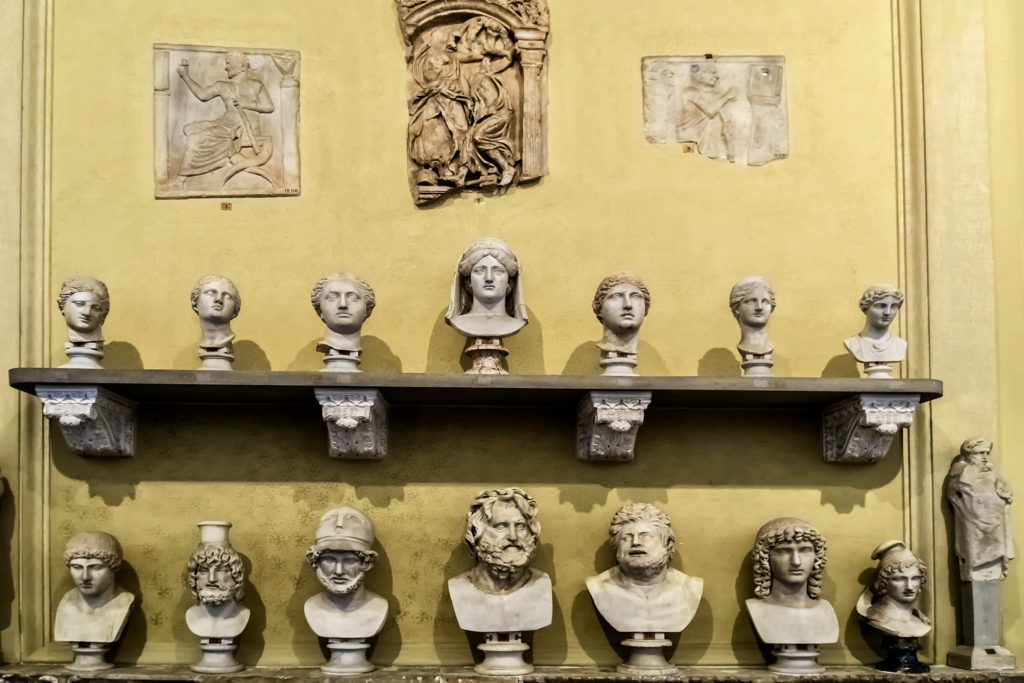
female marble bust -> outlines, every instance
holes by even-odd
[[[880,561],[873,581],[862,593],[856,605],[857,612],[869,624],[883,633],[904,638],[922,637],[931,631],[931,621],[917,609],[916,605],[927,577],[927,567],[900,540],[892,540],[879,544],[870,557]]]
[[[520,265],[515,255],[505,243],[495,238],[483,238],[473,243],[461,257],[453,281],[449,306],[445,321],[463,335],[473,338],[500,338],[516,334],[528,321],[526,307],[523,301]]]
[[[890,326],[904,303],[904,294],[894,286],[886,284],[879,284],[868,288],[861,297],[859,307],[865,315],[865,325],[860,333],[845,340],[845,345],[858,361],[868,364],[884,364],[903,361],[906,356],[907,345],[906,341],[890,333]]]
[[[102,281],[87,275],[77,275],[69,278],[62,283],[57,299],[58,307],[67,325],[68,339],[64,346],[70,361],[62,367],[100,368],[99,360],[103,358],[104,340],[102,326],[110,310],[110,301],[107,287]]]

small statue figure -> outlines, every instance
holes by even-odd
[[[199,318],[201,337],[199,344],[199,357],[203,361],[199,369],[206,370],[231,370],[234,359],[233,350],[234,335],[230,323],[240,312],[241,302],[238,290],[232,281],[219,275],[207,275],[200,278],[191,291],[191,306]]]
[[[931,668],[917,660],[918,638],[930,632],[932,627],[929,619],[917,609],[916,604],[927,577],[927,569],[923,562],[910,551],[902,541],[892,540],[879,544],[870,557],[879,561],[875,577],[871,584],[864,589],[856,605],[857,612],[868,624],[883,633],[883,643],[889,652],[886,659],[876,664],[876,669],[904,673],[927,673]]]
[[[65,343],[65,351],[70,361],[61,368],[78,368],[101,369],[99,362],[104,356],[103,348],[104,344],[102,326],[109,311],[110,305],[107,287],[102,281],[87,275],[71,276],[62,283],[57,301],[59,309],[67,324],[69,341]]]
[[[738,88],[734,86],[723,88],[719,85],[720,78],[717,66],[713,60],[705,63],[694,63],[690,65],[691,85],[683,90],[681,97],[682,103],[677,133],[681,139],[695,141],[701,154],[713,159],[722,158],[733,160],[735,155],[733,148],[732,130],[734,126],[729,125],[722,113],[723,107],[737,100],[740,94]]]
[[[233,673],[245,668],[234,657],[238,639],[249,621],[250,609],[242,605],[241,601],[244,596],[245,572],[242,560],[228,540],[230,522],[202,522],[198,524],[200,532],[200,542],[189,558],[187,568],[188,584],[198,604],[186,610],[186,622],[190,631],[200,638],[202,659],[189,667],[194,671],[202,673]]]
[[[741,338],[737,348],[741,358],[741,365],[744,376],[771,376],[773,348],[767,337],[767,323],[776,306],[775,293],[770,283],[764,277],[755,276],[739,281],[731,290],[729,300],[730,308],[740,327]]]
[[[635,375],[638,332],[650,307],[650,293],[639,277],[630,273],[621,273],[603,278],[595,294],[592,306],[595,314],[604,327],[602,341],[597,345],[601,351],[601,366],[605,368],[604,375]]]
[[[861,310],[865,315],[865,326],[859,334],[845,340],[844,345],[856,359],[865,365],[865,372],[869,378],[891,378],[891,363],[903,361],[906,357],[907,341],[890,333],[890,326],[904,303],[904,294],[894,286],[886,284],[879,284],[868,288],[861,297],[859,304]]]
[[[314,309],[327,328],[325,339],[317,345],[316,350],[324,354],[324,372],[343,372],[358,373],[361,351],[360,341],[362,325],[371,314],[375,306],[375,294],[368,282],[356,275],[348,273],[326,275],[316,282],[311,294],[311,301]]]
[[[522,632],[535,630],[551,624],[553,607],[550,577],[544,572],[529,566],[535,554],[540,532],[536,501],[520,488],[513,488],[481,491],[470,506],[464,538],[476,563],[472,569],[449,580],[448,587],[459,626],[466,631],[486,634],[486,640],[477,647],[484,653],[484,661],[474,667],[479,674],[525,675],[534,669],[522,659],[529,646],[522,642]]]
[[[321,669],[327,674],[354,674],[372,671],[375,667],[365,656],[370,645],[367,640],[379,633],[388,615],[388,604],[386,599],[368,590],[363,584],[364,576],[373,566],[377,553],[371,549],[375,538],[374,524],[363,514],[350,506],[330,509],[321,518],[316,530],[315,542],[306,553],[306,558],[325,590],[305,601],[304,612],[309,626],[318,636],[328,639],[327,647],[332,657]]]
[[[825,670],[817,663],[819,644],[837,642],[839,635],[838,621],[831,604],[819,598],[826,557],[826,542],[820,531],[808,522],[797,518],[784,517],[771,520],[758,530],[752,554],[755,598],[745,601],[754,626],[761,640],[772,645],[776,661],[768,667],[770,671],[795,675],[821,673]]]
[[[994,444],[984,437],[972,437],[962,443],[959,454],[952,462],[944,484],[945,497],[953,508],[955,521],[954,551],[958,560],[961,586],[964,644],[958,645],[947,657],[947,665],[972,670],[999,670],[1015,668],[1015,657],[1009,650],[999,645],[1002,627],[1000,604],[1000,587],[1007,574],[1009,560],[1015,558],[1009,507],[1013,499],[1011,488],[995,471],[989,459]]]
[[[461,257],[453,281],[449,306],[445,321],[461,334],[475,340],[464,352],[473,360],[473,365],[466,374],[508,374],[501,361],[508,353],[501,343],[502,338],[515,334],[529,321],[522,293],[522,281],[519,263],[515,255],[503,241],[492,238],[483,238],[473,243]]]
[[[664,633],[680,633],[693,619],[702,594],[703,580],[670,567],[675,545],[675,537],[668,517],[654,505],[642,502],[622,506],[613,516],[609,530],[609,541],[616,554],[616,566],[586,580],[587,587],[599,613],[616,631],[632,635],[621,643],[632,651],[629,660],[617,667],[618,672],[636,676],[673,675],[678,670],[666,661],[662,649],[671,645]]]
[[[94,672],[112,668],[113,664],[104,660],[109,647],[120,638],[131,611],[136,596],[115,584],[115,575],[122,563],[123,556],[121,547],[115,536],[102,532],[93,531],[77,533],[65,545],[64,558],[76,587],[63,596],[57,608],[54,631],[54,640],[71,643],[74,659],[65,669],[76,672]]]

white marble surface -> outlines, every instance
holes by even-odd
[[[669,569],[663,582],[652,585],[642,585],[628,580],[616,566],[587,579],[586,585],[598,611],[613,628],[622,633],[680,632],[690,623],[698,607],[703,587],[703,579],[689,576],[675,569]]]
[[[115,585],[112,597],[102,604],[90,605],[83,597],[78,588],[68,591],[62,598],[57,608],[54,630],[54,640],[68,642],[112,643],[118,640],[128,620],[135,598],[133,594]]]
[[[529,567],[530,577],[522,587],[511,593],[503,594],[490,594],[477,589],[470,581],[470,571],[448,580],[448,587],[460,628],[467,631],[480,632],[508,632],[537,630],[551,624],[553,607],[550,578],[544,571]]]
[[[308,625],[318,636],[326,638],[360,639],[372,637],[381,631],[388,614],[388,603],[383,597],[361,587],[357,593],[347,600],[341,599],[350,596],[335,596],[325,592],[318,593],[304,602],[304,612]]]
[[[746,600],[746,605],[754,626],[763,642],[773,644],[821,644],[837,642],[839,637],[839,625],[832,605],[824,600],[816,600],[811,607],[791,607],[769,603],[761,599],[754,598]]]

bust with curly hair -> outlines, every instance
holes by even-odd
[[[637,347],[639,330],[650,308],[650,292],[639,277],[631,273],[620,273],[604,278],[598,286],[592,302],[592,308],[597,318],[603,324],[603,336],[598,346],[602,353],[601,365],[605,368],[604,374],[627,375],[635,374],[632,369],[636,364]]]
[[[799,518],[783,517],[771,520],[760,528],[755,539],[752,555],[754,588],[755,598],[747,600],[746,604],[755,628],[763,642],[780,645],[812,645],[837,642],[839,634],[838,622],[831,604],[820,599],[823,572],[826,562],[826,542],[820,531],[810,523]],[[789,666],[784,655],[780,660],[784,668]]]
[[[774,289],[766,278],[759,276],[752,276],[739,281],[732,287],[729,297],[729,307],[740,328],[741,338],[737,346],[745,376],[770,376],[771,372],[773,347],[767,336],[767,327],[769,319],[776,309],[776,301]]]
[[[107,287],[102,281],[87,275],[75,275],[65,280],[61,285],[57,299],[58,307],[67,325],[68,339],[64,346],[70,361],[61,367],[100,368],[99,360],[103,358],[104,339],[102,326],[110,310],[110,302]]]
[[[364,323],[371,315],[375,307],[375,291],[365,279],[352,273],[333,273],[320,278],[313,287],[310,298],[314,310],[326,326],[325,338],[317,344],[316,350],[324,354],[325,371],[359,372],[358,367],[361,350],[361,330]]]
[[[670,567],[675,547],[675,536],[668,517],[656,506],[646,503],[633,503],[622,506],[613,516],[609,530],[609,543],[615,552],[616,566],[586,580],[588,590],[599,613],[615,630],[624,633],[680,632],[689,624],[695,613],[702,594],[703,580]]]
[[[891,367],[887,364],[902,361],[906,358],[907,342],[889,331],[904,302],[904,294],[893,285],[879,284],[868,288],[863,294],[859,303],[860,310],[865,314],[865,324],[860,333],[845,340],[844,344],[857,361],[865,363],[865,369],[869,377],[891,378]]]
[[[917,609],[916,604],[927,579],[927,566],[899,540],[890,540],[879,545],[872,553],[871,559],[879,561],[873,581],[863,591],[856,605],[857,612],[869,624],[883,633],[903,638],[915,638],[923,636],[930,632],[932,627],[929,619]]]
[[[65,547],[64,558],[75,586],[62,597],[57,609],[54,631],[54,640],[67,642],[108,644],[118,641],[128,618],[136,596],[115,583],[115,575],[122,563],[122,549],[116,538],[106,532],[90,531],[76,534],[69,539]]]
[[[190,631],[201,638],[235,639],[245,630],[251,611],[241,603],[245,590],[246,573],[242,559],[227,539],[227,530],[231,525],[226,522],[202,522],[200,526],[202,540],[190,556],[187,565],[187,583],[197,604],[186,611],[186,622]]]

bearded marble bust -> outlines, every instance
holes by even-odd
[[[550,624],[552,619],[551,580],[545,572],[529,566],[536,552],[540,531],[536,501],[520,488],[481,491],[472,503],[468,514],[464,539],[476,563],[472,569],[449,580],[448,587],[460,628],[467,631],[487,633],[500,633],[536,630]]]
[[[856,605],[857,612],[869,624],[883,633],[904,638],[915,638],[923,636],[930,632],[932,627],[929,619],[917,609],[916,605],[927,578],[927,567],[899,539],[881,543],[872,554],[871,558],[880,561],[873,581],[862,593]]]
[[[227,531],[232,524],[226,522],[200,522],[201,541],[188,560],[187,569],[188,585],[197,604],[186,611],[186,622],[190,631],[201,638],[235,638],[243,632],[250,618],[250,609],[242,604],[246,576],[241,557],[233,548],[227,538]]]
[[[308,599],[304,605],[304,614],[311,629],[320,637],[331,639],[363,639],[375,636],[382,628],[388,615],[388,604],[386,599],[368,590],[363,584],[365,574],[373,567],[377,553],[371,549],[375,539],[375,529],[371,520],[358,510],[350,507],[329,509],[321,518],[316,530],[315,542],[307,551],[306,558],[325,590]]]
[[[587,587],[598,611],[613,628],[624,633],[680,632],[691,622],[702,595],[703,580],[669,567],[675,549],[675,536],[668,517],[653,504],[635,503],[621,507],[614,515],[609,530],[609,541],[616,553],[616,566],[586,580]]]

